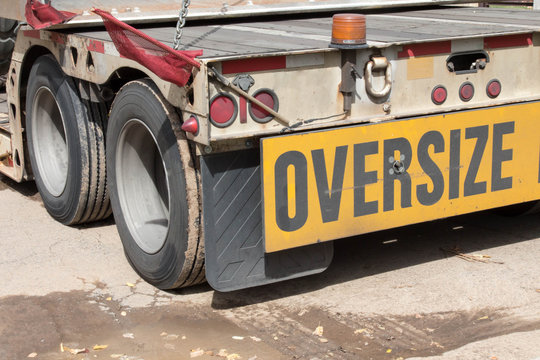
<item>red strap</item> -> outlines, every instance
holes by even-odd
[[[200,68],[200,63],[194,58],[203,54],[202,50],[188,51],[177,51],[142,32],[117,19],[108,12],[98,9],[91,10],[102,18],[114,44],[121,56],[135,61],[149,69],[164,80],[174,83],[180,86],[185,86],[190,76],[193,67]]]
[[[25,16],[28,24],[35,29],[41,29],[66,22],[70,20],[78,14],[70,12],[57,10],[48,4],[44,4],[36,0],[27,0],[25,8]]]

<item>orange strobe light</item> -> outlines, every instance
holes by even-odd
[[[349,14],[337,14],[333,16],[331,47],[344,48],[356,48],[366,46],[366,23],[365,16],[360,14]]]

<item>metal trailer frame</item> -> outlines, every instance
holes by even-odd
[[[196,145],[201,160],[202,188],[205,227],[207,276],[213,287],[223,291],[267,283],[323,271],[332,259],[332,243],[328,242],[276,253],[265,253],[261,218],[242,217],[244,213],[259,214],[261,204],[258,141],[261,137],[355,124],[386,122],[391,120],[529,101],[540,100],[540,79],[529,77],[540,57],[540,20],[530,12],[489,9],[431,8],[393,13],[374,12],[368,15],[368,47],[356,52],[355,59],[360,75],[354,87],[358,92],[348,117],[325,117],[343,112],[343,95],[339,90],[342,72],[341,51],[327,47],[330,39],[330,18],[317,15],[298,19],[264,20],[253,22],[236,20],[217,24],[207,23],[185,28],[185,39],[191,39],[186,48],[205,48],[201,69],[194,72],[193,83],[182,88],[162,80],[134,61],[120,57],[107,33],[101,29],[64,29],[36,31],[26,27],[19,32],[8,77],[9,126],[0,131],[0,152],[9,147],[11,158],[0,163],[0,171],[17,181],[32,179],[32,174],[25,158],[25,113],[24,94],[30,67],[38,56],[51,53],[66,74],[77,79],[83,96],[89,99],[111,99],[118,87],[130,80],[146,76],[153,81],[168,102],[182,111],[183,121],[195,114],[201,126],[198,135],[187,135]],[[210,66],[232,81],[240,74],[249,74],[257,85],[274,89],[281,99],[295,98],[295,107],[282,100],[279,113],[297,121],[297,125],[287,127],[274,121],[263,123],[253,121],[227,129],[212,126],[208,120],[209,100],[218,93],[228,93],[238,99],[238,94],[210,77]],[[498,78],[510,91],[493,100],[480,93],[472,101],[464,102],[453,91],[444,105],[437,105],[428,101],[434,81],[442,82],[450,89],[456,89],[466,79],[480,89],[492,78]],[[379,90],[391,79],[391,96],[378,99],[369,95],[364,68],[375,57],[386,57],[391,71],[390,77],[383,71],[374,72],[371,86]],[[458,74],[448,69],[450,54],[471,54],[490,57],[487,66]],[[233,174],[229,168],[222,169],[223,162],[237,164],[237,170],[251,174],[252,181],[234,187],[238,193],[228,193],[228,188],[215,187],[215,174]],[[224,228],[214,227],[218,199],[231,195],[240,201],[226,217],[230,222]],[[233,237],[225,241],[228,256],[217,242],[218,232],[237,224],[254,226],[244,237]],[[174,24],[144,27],[144,31],[164,42],[172,41]],[[241,69],[246,59],[256,64],[278,59],[282,67]],[[298,101],[297,84],[301,84],[300,90],[314,90],[311,101]],[[518,72],[506,71],[511,57],[520,59]],[[408,84],[423,91],[414,93]],[[233,46],[230,39],[243,39]],[[318,119],[311,121],[313,114],[319,114]],[[232,64],[233,70],[225,71]]]

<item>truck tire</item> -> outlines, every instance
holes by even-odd
[[[7,73],[9,69],[12,54],[15,42],[16,33],[18,26],[18,22],[10,19],[0,18],[0,75],[3,75]],[[0,88],[4,86],[4,82],[5,77],[2,77],[0,84]]]
[[[192,285],[204,280],[204,251],[199,231],[200,217],[197,173],[187,139],[179,131],[181,124],[178,114],[149,80],[138,80],[126,84],[118,93],[111,108],[107,138],[107,163],[112,207],[116,223],[127,258],[134,269],[144,280],[161,289],[170,289]]]
[[[53,56],[46,55],[39,58],[34,64],[30,72],[26,98],[26,125],[29,156],[36,184],[46,209],[53,218],[66,225],[70,225],[100,220],[110,215],[110,203],[106,186],[105,146],[104,137],[104,122],[106,118],[105,107],[92,105],[81,100],[74,80],[63,73]]]

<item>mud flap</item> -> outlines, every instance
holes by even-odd
[[[245,150],[201,157],[204,231],[206,258],[206,275],[208,283],[217,291],[229,291],[262,285],[322,272],[330,265],[333,255],[333,242],[321,243],[273,253],[266,254],[264,250],[260,164],[259,150]]]

